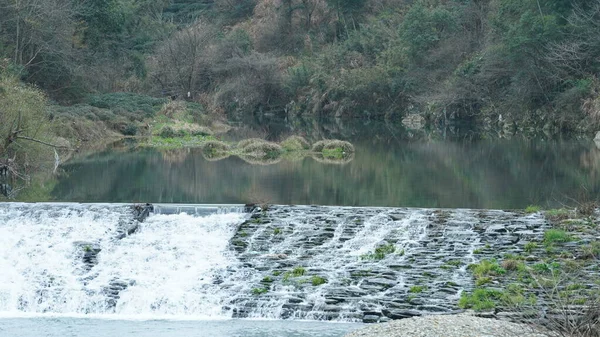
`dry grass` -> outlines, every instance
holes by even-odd
[[[312,151],[317,153],[322,152],[328,150],[333,150],[340,149],[344,153],[354,153],[355,151],[354,146],[350,143],[345,141],[337,140],[323,140],[317,142],[313,144]]]
[[[225,158],[230,155],[230,146],[223,142],[219,141],[206,141],[202,147],[202,151],[203,157],[209,160],[220,160]]]
[[[163,115],[168,117],[171,118],[175,116],[176,114],[181,113],[185,113],[186,111],[186,104],[184,101],[178,100],[174,100],[168,102],[164,104],[159,112],[159,115]]]
[[[310,144],[307,140],[302,137],[298,136],[291,136],[281,142],[281,145],[285,150],[290,151],[295,151],[306,150],[310,149]]]
[[[269,159],[280,158],[283,151],[282,147],[278,144],[270,142],[264,141],[251,141],[241,148],[241,152],[246,156],[255,158],[259,160],[265,160]]]

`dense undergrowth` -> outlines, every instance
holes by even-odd
[[[3,16],[0,20],[0,56],[7,59],[23,81],[35,84],[53,99],[63,104],[84,103],[102,109],[110,108],[102,94],[124,92],[164,98],[179,97],[202,104],[209,111],[235,113],[266,111],[366,117],[401,117],[409,113],[422,115],[431,121],[464,120],[513,129],[582,130],[597,128],[600,114],[599,82],[600,52],[600,1],[566,0],[416,0],[263,0],[165,1],[111,0],[98,3],[26,0],[18,5],[2,0]],[[133,98],[127,94],[116,94],[108,98],[125,110]]]

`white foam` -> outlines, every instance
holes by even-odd
[[[221,312],[222,299],[213,282],[213,276],[228,265],[234,257],[228,253],[227,245],[237,226],[244,218],[243,214],[217,214],[204,217],[196,217],[184,214],[151,216],[143,224],[138,232],[121,240],[114,240],[114,234],[126,208],[90,207],[79,205],[39,208],[21,204],[0,208],[0,317],[18,317],[22,315],[56,315],[115,318],[122,319],[214,319],[227,318]],[[82,247],[73,243],[78,241],[90,242],[101,249],[96,266],[88,272],[84,267]],[[108,307],[106,289],[115,278],[132,284],[120,292],[116,308]]]

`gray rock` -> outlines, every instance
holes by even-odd
[[[363,318],[363,323],[377,323],[379,321],[380,317],[381,316],[371,315],[365,315]]]

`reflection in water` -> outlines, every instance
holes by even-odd
[[[54,200],[89,202],[170,202],[193,203],[239,203],[262,202],[285,204],[304,204],[385,206],[496,208],[523,208],[530,204],[556,206],[582,197],[582,191],[594,198],[600,194],[600,151],[589,142],[567,141],[559,142],[520,140],[470,141],[439,141],[427,140],[413,141],[391,137],[381,137],[368,133],[361,135],[351,135],[347,137],[356,147],[355,158],[345,165],[332,165],[315,158],[306,158],[294,161],[284,160],[267,166],[251,164],[235,156],[212,162],[203,158],[201,151],[192,149],[163,152],[152,150],[142,150],[127,152],[106,152],[67,164],[52,193]]]

